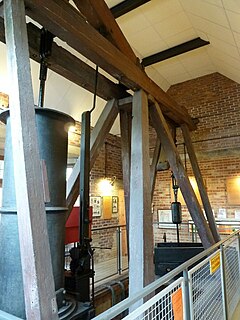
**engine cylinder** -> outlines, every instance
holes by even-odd
[[[47,224],[55,286],[57,291],[64,286],[64,248],[66,201],[66,178],[68,135],[68,127],[74,124],[74,120],[69,116],[60,112],[51,109],[39,108],[35,108],[39,151],[41,161],[45,163],[49,190],[49,201],[45,205],[47,220]],[[25,311],[23,287],[19,242],[18,227],[14,181],[13,158],[13,154],[11,136],[11,124],[9,111],[4,111],[0,116],[0,120],[6,124],[6,136],[4,158],[4,166],[2,206],[0,210],[0,246],[1,250],[0,259],[0,309],[21,318],[26,319]],[[39,175],[43,174],[39,171]]]

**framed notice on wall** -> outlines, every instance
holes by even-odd
[[[118,196],[112,196],[112,213],[118,213]]]
[[[172,223],[172,211],[170,210],[165,210],[159,209],[157,210],[158,216],[158,228],[176,228],[176,225]]]
[[[226,182],[227,200],[229,205],[240,205],[240,178],[238,177],[231,177],[233,178],[228,178],[227,177]]]
[[[92,206],[93,210],[93,216],[98,217],[100,217],[102,212],[102,203],[101,198],[100,196],[96,196],[94,197],[90,197],[90,206]]]

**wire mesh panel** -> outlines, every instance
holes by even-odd
[[[123,319],[126,320],[174,320],[174,313],[182,312],[184,320],[183,294],[184,296],[183,285],[183,278],[181,277],[174,282],[145,303]]]
[[[222,292],[222,286],[221,282],[222,280],[220,266],[220,254],[219,250],[200,263],[189,271],[190,287],[190,305],[192,317],[192,320],[201,320],[205,319],[212,320],[217,320],[224,319],[224,314]]]
[[[238,303],[240,294],[240,282],[239,263],[238,242],[238,238],[234,238],[231,242],[226,244],[224,251],[225,259],[225,269],[227,296],[228,308],[228,312],[230,318],[233,314],[235,309]]]

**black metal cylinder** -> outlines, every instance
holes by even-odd
[[[172,202],[171,206],[172,216],[172,222],[175,224],[181,224],[182,222],[182,216],[181,203],[179,202]]]
[[[70,116],[54,110],[42,108],[36,108],[36,121],[38,136],[38,140],[40,159],[46,164],[50,201],[45,204],[47,217],[47,224],[54,278],[56,291],[64,286],[64,250],[65,226],[66,200],[66,178],[68,135],[68,126],[74,124],[74,120]],[[3,198],[2,207],[0,210],[0,246],[1,250],[0,259],[0,310],[10,313],[19,317],[25,319],[25,311],[20,254],[18,228],[15,191],[14,181],[13,160],[13,152],[12,147],[9,111],[4,111],[0,116],[0,120],[6,124],[6,135],[4,159]]]

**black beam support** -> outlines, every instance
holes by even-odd
[[[110,9],[115,19],[129,12],[146,3],[152,0],[126,0],[116,5]]]
[[[210,42],[204,40],[199,37],[181,44],[165,50],[155,54],[149,56],[142,59],[142,64],[145,68],[146,67],[159,62],[176,56],[204,46],[210,44]]]

